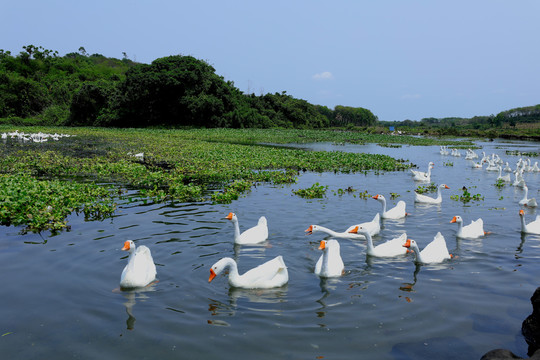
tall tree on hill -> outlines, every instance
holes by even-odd
[[[140,127],[161,125],[172,126],[222,126],[223,115],[233,110],[233,97],[235,93],[232,84],[224,81],[222,77],[215,74],[215,69],[205,62],[190,56],[170,56],[155,60],[149,65],[141,64],[130,69],[126,74],[126,79],[119,85],[120,100],[118,106],[118,126],[136,126]]]

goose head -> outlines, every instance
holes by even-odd
[[[355,226],[354,228],[349,231],[349,233],[357,234],[360,233],[366,235],[364,234],[369,234],[369,231],[360,226]]]
[[[416,241],[411,239],[407,239],[405,243],[401,246],[408,248],[409,249],[414,248],[418,249],[418,247]]]
[[[210,274],[208,282],[210,282],[218,275],[229,265],[230,265],[230,258],[223,258],[216,262],[210,269]]]
[[[319,250],[336,249],[339,251],[340,246],[338,241],[334,239],[332,239],[327,241],[325,240],[321,240],[319,248],[318,247]]]
[[[313,232],[318,230],[318,226],[316,225],[310,225],[305,231],[306,235],[312,235]]]
[[[384,196],[379,194],[376,195],[372,197],[372,198],[378,201],[382,202],[386,200]]]
[[[462,223],[463,221],[461,217],[459,216],[454,216],[450,222],[451,223]]]
[[[128,240],[124,242],[124,246],[123,247],[121,250],[130,252],[131,254],[136,248],[135,244],[132,240]]]
[[[234,222],[237,221],[237,217],[235,213],[231,212],[225,217],[225,219],[230,220]]]

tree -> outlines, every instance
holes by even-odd
[[[377,120],[376,116],[369,110],[364,108],[359,107],[358,108],[338,105],[334,108],[335,118],[337,123],[342,126],[351,123],[357,126],[370,126],[375,124]]]
[[[219,118],[232,109],[232,98],[235,93],[231,88],[231,84],[224,81],[222,77],[215,74],[215,69],[205,62],[190,56],[182,56],[178,55],[157,59],[149,65],[140,64],[127,71],[125,80],[120,84],[119,89],[121,96],[119,107],[119,121],[118,126],[153,126],[157,125],[178,126],[205,126],[206,124],[219,123]]]

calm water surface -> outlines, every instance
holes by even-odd
[[[249,194],[230,205],[213,205],[206,203],[181,203],[149,205],[123,203],[115,219],[99,222],[86,222],[75,215],[69,219],[73,230],[55,236],[34,234],[21,236],[18,228],[0,227],[0,270],[4,279],[0,295],[0,348],[5,359],[53,358],[58,359],[208,359],[212,358],[229,359],[477,359],[493,348],[506,348],[523,357],[528,349],[520,330],[522,321],[532,310],[529,298],[540,283],[540,236],[520,234],[519,202],[524,192],[509,185],[499,190],[494,185],[498,173],[472,169],[464,157],[440,156],[438,147],[417,147],[385,148],[374,145],[342,146],[315,144],[307,147],[316,150],[383,153],[412,161],[425,171],[428,161],[436,162],[431,181],[448,184],[441,206],[415,206],[413,190],[417,187],[408,172],[355,174],[304,173],[297,184],[280,187],[264,185],[254,188]],[[312,273],[319,255],[318,244],[324,234],[304,235],[304,230],[313,223],[341,231],[353,224],[370,220],[382,207],[376,200],[333,193],[349,186],[372,195],[396,193],[401,196],[388,205],[403,199],[411,216],[399,221],[383,221],[381,234],[374,238],[376,244],[405,232],[423,248],[440,230],[455,258],[438,265],[415,266],[411,255],[392,259],[366,258],[364,241],[339,239],[347,273],[339,279],[321,280]],[[289,267],[289,285],[273,290],[231,290],[223,273],[208,284],[209,268],[224,255],[237,259],[241,273],[280,254]],[[160,282],[143,291],[118,291],[119,276],[127,260],[120,248],[127,238],[151,248]],[[261,246],[234,247],[232,223],[223,219],[231,210],[238,214],[241,230],[254,225],[261,214],[268,218],[270,239]],[[457,225],[449,223],[454,215],[461,215],[467,224],[481,216],[490,235],[478,240],[460,240],[455,237]],[[506,155],[505,150],[514,149],[540,152],[539,143],[479,142],[486,154],[497,153],[514,168],[519,157]],[[293,195],[291,190],[310,186],[316,182],[329,186],[326,199],[307,200]],[[481,193],[486,199],[466,204],[449,199],[451,195],[459,194],[465,185],[472,194]],[[526,173],[530,197],[539,197],[540,174]],[[525,209],[527,223],[535,218],[538,210]]]

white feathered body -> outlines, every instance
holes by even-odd
[[[121,275],[120,284],[121,288],[134,288],[146,286],[155,280],[157,274],[155,265],[149,248],[145,246],[140,246],[131,252],[128,261],[128,263],[123,270]]]

